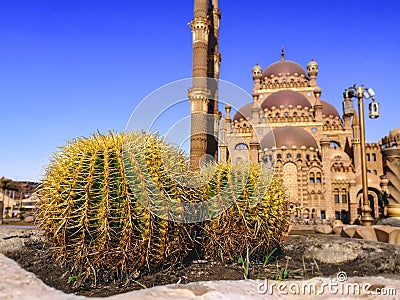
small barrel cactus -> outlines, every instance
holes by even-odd
[[[96,280],[121,279],[145,268],[153,268],[166,264],[171,264],[184,258],[192,243],[187,230],[182,223],[175,223],[157,214],[151,213],[147,207],[160,208],[160,213],[167,215],[164,193],[180,202],[184,194],[187,201],[192,201],[199,193],[193,193],[190,197],[165,175],[172,168],[185,168],[188,164],[186,157],[174,147],[168,145],[155,135],[142,133],[117,134],[110,133],[106,135],[96,134],[89,138],[80,138],[68,143],[53,155],[38,192],[40,199],[35,217],[38,228],[42,230],[53,247],[57,257],[72,266],[71,273],[82,281],[95,284]],[[161,155],[167,155],[171,158],[162,162]]]
[[[223,189],[232,191],[240,186],[239,192],[231,192],[234,201],[229,207],[210,221],[204,222],[203,227],[205,233],[203,243],[206,256],[216,259],[229,260],[250,254],[252,258],[264,258],[272,249],[282,246],[283,234],[287,230],[289,218],[289,202],[285,194],[285,190],[281,182],[273,177],[273,173],[257,164],[240,164],[234,165],[223,163],[218,165],[215,177],[208,185],[208,192],[211,197],[219,193]],[[239,181],[243,182],[241,186]]]

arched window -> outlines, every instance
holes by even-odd
[[[289,152],[287,155],[288,160],[289,158],[290,160],[292,156]]]
[[[316,175],[316,183],[321,184],[322,183],[321,174],[319,171]]]
[[[277,154],[277,158],[280,159],[282,158],[281,154]]]
[[[376,175],[377,175],[377,171],[375,170],[373,170],[373,174]]]
[[[301,153],[297,154],[297,159],[301,159],[301,154],[299,154]]]
[[[311,219],[315,219],[316,217],[316,211],[313,207],[311,214]]]
[[[309,179],[310,184],[314,184],[315,182],[315,174],[312,172],[310,172]]]
[[[330,144],[330,148],[340,148],[340,144],[339,143],[335,141],[331,141]]]
[[[367,172],[370,173],[371,173],[371,170],[368,169]]]
[[[248,146],[247,145],[243,143],[240,143],[236,145],[235,150],[248,150]]]
[[[342,203],[347,203],[347,191],[344,189],[342,189]]]
[[[339,203],[339,191],[340,190],[336,189],[334,191],[334,203]]]
[[[368,152],[366,155],[366,160],[369,161],[370,161],[370,155]]]
[[[374,153],[372,153],[372,161],[376,161],[376,154]]]

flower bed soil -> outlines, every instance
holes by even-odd
[[[381,275],[400,279],[400,247],[376,242],[344,238],[331,235],[316,235],[291,235],[285,238],[285,249],[277,251],[269,260],[267,265],[263,267],[263,262],[250,262],[248,275],[249,279],[279,279],[283,277],[287,279],[301,279],[319,276],[333,277],[340,271],[346,272],[348,276],[368,276]],[[68,293],[73,293],[90,297],[104,297],[139,289],[162,285],[178,283],[186,283],[199,281],[236,280],[244,279],[245,270],[243,264],[238,262],[237,257],[228,264],[197,257],[185,264],[160,270],[156,273],[143,273],[134,278],[121,283],[98,283],[97,287],[82,286],[78,288],[73,288],[69,280],[73,275],[53,257],[50,247],[45,242],[36,239],[27,241],[22,248],[6,255],[14,260],[24,268],[34,274],[48,285]],[[354,258],[344,263],[325,263],[307,254],[307,250],[312,246],[316,248],[326,245],[339,246],[345,243],[352,243],[363,251]]]

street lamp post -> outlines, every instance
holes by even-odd
[[[344,97],[343,106],[345,114],[352,114],[353,107],[351,98],[358,98],[358,107],[360,123],[361,168],[362,172],[362,182],[363,196],[362,215],[361,220],[363,226],[371,226],[373,223],[373,219],[371,215],[372,210],[369,203],[368,194],[367,168],[365,148],[365,132],[364,111],[364,107],[363,98],[371,98],[373,102],[369,106],[369,114],[370,118],[377,118],[379,115],[379,105],[375,100],[375,93],[371,88],[367,88],[362,85],[357,87],[355,83],[353,86],[345,90]]]

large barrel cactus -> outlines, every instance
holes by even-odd
[[[40,199],[37,207],[36,222],[54,248],[57,257],[72,266],[71,272],[81,280],[95,284],[96,279],[106,280],[116,278],[120,279],[142,270],[155,268],[161,265],[172,264],[184,258],[192,243],[186,227],[181,223],[175,223],[157,214],[151,213],[146,207],[160,207],[160,213],[167,215],[164,193],[176,200],[195,201],[196,193],[189,194],[166,176],[172,167],[187,168],[187,160],[179,150],[167,144],[155,135],[140,133],[118,134],[110,133],[106,135],[96,134],[89,138],[81,138],[68,143],[53,155],[38,192]],[[171,157],[163,163],[161,156]]]

